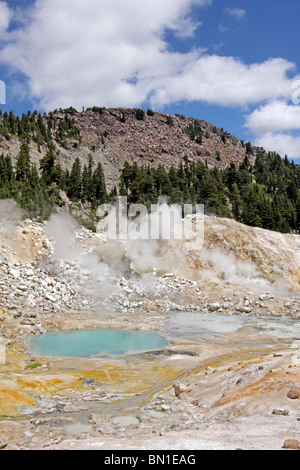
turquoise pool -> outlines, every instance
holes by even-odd
[[[92,329],[88,330],[79,330],[51,332],[33,337],[30,349],[31,354],[47,357],[93,357],[109,355],[122,355],[134,352],[144,352],[162,348],[168,345],[168,341],[160,335],[150,332],[146,332],[119,330],[107,329],[109,330]]]

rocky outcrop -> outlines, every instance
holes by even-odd
[[[185,156],[191,161],[206,161],[210,167],[226,167],[233,161],[237,166],[241,164],[246,154],[246,149],[242,142],[232,135],[217,128],[204,120],[196,120],[202,132],[202,141],[192,138],[187,130],[195,125],[196,119],[177,115],[172,116],[156,112],[150,115],[145,111],[143,119],[137,119],[136,110],[131,109],[118,108],[114,109],[104,109],[99,112],[90,110],[72,115],[75,121],[75,125],[80,128],[81,140],[67,139],[60,143],[56,142],[57,160],[64,168],[71,168],[75,157],[79,157],[82,165],[87,164],[89,153],[93,156],[95,163],[101,162],[105,173],[108,189],[118,184],[119,172],[126,160],[130,163],[136,162],[140,165],[157,166],[161,164],[168,168],[172,166],[177,167]],[[20,141],[12,136],[10,140],[0,142],[0,152],[10,155],[15,159],[20,147]],[[31,159],[39,168],[39,162],[48,149],[44,146],[38,147],[33,141],[30,145],[31,151]],[[253,147],[253,154],[249,157],[253,164],[256,154],[265,151],[261,148]],[[58,120],[63,119],[64,115],[59,113],[55,115]],[[47,121],[50,117],[45,115],[43,120]]]

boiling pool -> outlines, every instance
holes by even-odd
[[[51,332],[41,335],[35,336],[31,344],[30,353],[45,357],[87,357],[111,355],[122,355],[127,353],[148,351],[162,348],[168,345],[168,341],[158,334],[146,332],[119,330],[106,330],[93,329],[89,330],[75,330],[69,331]]]

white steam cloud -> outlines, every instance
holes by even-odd
[[[60,276],[68,278],[79,295],[91,301],[89,305],[96,305],[96,311],[104,312],[106,308],[112,309],[111,299],[124,295],[122,288],[123,279],[132,281],[137,290],[137,298],[157,295],[157,281],[159,276],[170,272],[176,276],[203,284],[217,282],[221,285],[242,286],[254,292],[268,292],[277,296],[288,295],[287,283],[280,279],[273,284],[264,277],[253,262],[239,260],[233,252],[227,253],[219,247],[210,249],[200,246],[198,250],[190,251],[188,242],[184,239],[175,237],[168,239],[140,239],[135,236],[141,233],[150,222],[144,214],[128,224],[130,236],[122,240],[110,240],[105,237],[105,232],[93,234],[84,232],[71,215],[65,213],[52,215],[45,225],[45,232],[48,242],[44,241],[51,257],[40,259],[46,269],[53,270]],[[2,242],[13,247],[14,241],[13,236],[18,227],[18,222],[23,218],[23,214],[14,201],[0,201],[0,231]],[[153,225],[152,229],[161,235],[168,232],[170,221],[167,204],[163,202],[159,207],[161,212],[156,211],[151,219]],[[171,290],[165,293],[169,300],[180,304],[188,299]],[[173,206],[173,210],[177,216],[174,223],[182,224],[181,212],[178,206]],[[195,221],[192,216],[188,218],[190,225]],[[174,225],[171,233],[176,233]]]
[[[286,281],[282,278],[278,278],[273,284],[261,274],[253,261],[242,261],[237,258],[234,253],[227,253],[220,248],[216,247],[211,250],[204,248],[201,253],[201,260],[207,263],[211,268],[203,271],[203,274],[206,279],[213,279],[213,277],[224,281],[232,286],[236,285],[243,286],[254,292],[260,293],[267,292],[270,294],[278,296],[287,296],[289,293],[289,288]]]
[[[0,232],[9,240],[11,236],[15,233],[17,227],[17,223],[23,218],[24,214],[21,208],[17,204],[14,200],[0,200]]]
[[[107,240],[101,232],[96,235],[96,239],[100,240],[93,252],[85,253],[73,234],[80,228],[70,216],[55,215],[50,218],[47,227],[47,233],[53,241],[55,248],[54,255],[57,260],[71,261],[92,273],[94,277],[94,282],[85,287],[90,294],[103,299],[112,292],[116,293],[116,285],[115,281],[127,276],[131,277],[137,276],[144,290],[149,293],[155,290],[156,276],[170,272],[188,279],[195,279],[202,282],[216,282],[242,286],[254,292],[267,292],[282,295],[287,294],[288,290],[285,282],[280,280],[273,284],[264,277],[253,262],[239,260],[234,253],[225,253],[219,246],[212,249],[201,248],[191,254],[187,248],[186,242],[181,240],[143,239]],[[137,223],[139,227],[130,225],[130,230],[139,231],[147,220],[142,217]],[[207,268],[197,268],[193,263],[193,259],[197,258]],[[159,221],[154,217],[154,221]]]

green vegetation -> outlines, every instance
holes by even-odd
[[[40,161],[39,169],[30,160],[30,152],[28,143],[23,141],[21,145],[19,153],[16,160],[15,168],[13,168],[12,162],[9,156],[0,155],[0,199],[14,199],[24,211],[27,217],[43,220],[48,218],[55,209],[64,205],[60,191],[64,191],[70,200],[74,202],[78,201],[90,203],[91,208],[95,208],[100,204],[106,202],[108,197],[106,191],[104,173],[100,163],[94,168],[93,157],[89,155],[88,165],[84,165],[82,170],[79,158],[75,158],[71,171],[65,170],[57,163],[53,143],[49,143],[47,153]]]
[[[31,141],[37,143],[39,150],[41,145],[48,145],[53,139],[60,143],[64,140],[69,138],[81,141],[80,130],[76,127],[73,116],[77,111],[73,108],[69,108],[64,110],[62,109],[49,113],[49,116],[39,114],[35,111],[32,113],[29,111],[20,118],[15,115],[13,111],[3,113],[0,109],[0,137],[9,140],[13,135],[28,143]]]
[[[193,123],[189,124],[185,131],[190,137],[191,139],[201,145],[202,143],[202,139],[203,135],[202,130],[200,124],[198,120],[194,120]]]
[[[300,233],[300,172],[299,167],[287,159],[283,160],[277,153],[270,153],[266,155],[259,155],[254,166],[250,166],[248,155],[238,169],[232,162],[228,168],[221,170],[216,168],[210,169],[202,162],[189,162],[186,157],[178,168],[171,167],[168,171],[161,164],[157,169],[146,166],[138,167],[136,163],[130,165],[126,162],[121,173],[119,193],[127,196],[129,203],[139,203],[149,205],[157,202],[160,196],[168,196],[169,203],[184,204],[204,204],[206,214],[232,218],[245,224],[285,233],[294,232]]]
[[[23,114],[21,118],[15,116],[13,112],[0,114],[0,139],[9,141],[13,136],[20,140],[20,149],[14,164],[9,156],[0,154],[0,199],[14,199],[25,211],[27,216],[41,220],[47,219],[56,207],[65,205],[61,193],[64,191],[71,203],[80,206],[84,203],[91,213],[91,222],[81,219],[88,226],[94,227],[95,211],[98,205],[110,201],[118,195],[128,196],[128,204],[139,203],[149,206],[157,202],[159,197],[167,196],[170,204],[205,204],[206,214],[232,218],[242,223],[285,233],[295,232],[300,234],[300,167],[286,157],[282,159],[277,153],[259,154],[253,166],[249,163],[253,150],[250,142],[244,144],[247,155],[238,169],[232,162],[226,169],[210,168],[203,161],[192,162],[185,156],[180,166],[167,169],[160,165],[156,168],[150,166],[125,163],[120,173],[120,179],[115,188],[108,194],[103,170],[100,163],[96,164],[90,153],[85,166],[76,156],[70,169],[63,169],[58,160],[55,142],[62,143],[67,139],[81,141],[80,130],[75,126],[74,115],[77,111],[73,108],[56,110],[48,115],[41,115],[36,112]],[[199,120],[194,120],[185,130],[192,140],[200,144],[203,138],[209,138],[209,133],[203,134]],[[43,145],[43,156],[37,166],[31,161],[31,143],[36,144],[40,151]],[[144,110],[135,109],[134,113],[136,120],[143,120],[145,116]],[[88,109],[101,114],[104,108],[93,107]],[[225,145],[228,134],[221,129],[222,140]],[[167,116],[167,125],[172,126],[172,118]],[[147,110],[147,116],[154,116],[153,110]],[[216,160],[220,160],[220,154],[216,153]],[[220,132],[215,128],[213,132]]]
[[[140,121],[144,120],[145,114],[144,110],[140,109],[135,109],[135,116],[137,120],[142,120]]]

